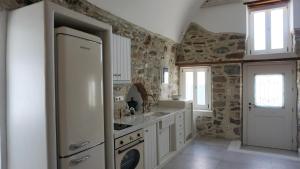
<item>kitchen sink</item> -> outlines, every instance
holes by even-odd
[[[151,112],[147,114],[147,116],[151,116],[160,117],[168,115],[170,115],[170,113],[166,112]]]

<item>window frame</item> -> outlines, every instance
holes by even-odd
[[[180,86],[181,96],[186,97],[185,88],[186,87],[185,84],[186,80],[185,73],[188,72],[193,72],[193,104],[194,110],[198,110],[211,111],[211,92],[212,88],[211,81],[211,68],[208,66],[200,66],[196,67],[181,67],[180,70],[181,73],[180,78]],[[203,72],[204,70],[205,74],[206,81],[205,86],[205,93],[206,91],[205,100],[206,104],[204,105],[198,105],[197,102],[197,72],[199,72],[199,71]]]
[[[249,50],[247,50],[249,55],[257,55],[270,54],[287,53],[292,52],[291,36],[290,31],[290,8],[288,3],[284,3],[284,4],[275,5],[271,5],[266,7],[257,8],[248,10],[248,40],[247,40]],[[271,11],[276,9],[280,9],[281,7],[283,10],[283,27],[284,25],[283,32],[283,48],[279,49],[272,49],[272,45],[271,43],[272,39],[271,32],[272,34],[271,27]],[[258,12],[261,12],[264,11],[266,15],[265,22],[265,29],[266,33],[265,37],[266,41],[265,40],[266,45],[266,49],[264,50],[255,50],[254,45],[254,14]]]

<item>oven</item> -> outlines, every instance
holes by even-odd
[[[142,130],[140,130],[121,137],[117,139],[115,139],[115,163],[116,169],[144,169],[144,141],[143,134]]]

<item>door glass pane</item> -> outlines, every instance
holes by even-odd
[[[266,30],[265,15],[266,15],[265,11],[261,12],[256,12],[252,15],[254,15],[254,34],[254,50],[265,50],[266,48]]]
[[[206,91],[205,87],[206,81],[206,73],[203,71],[199,72],[197,72],[197,104],[200,105],[206,105]]]
[[[272,75],[255,75],[255,95],[254,97],[255,101],[255,105],[261,107],[283,107],[284,105],[284,78],[282,74],[274,74]]]
[[[186,79],[185,80],[185,88],[186,86],[185,90],[186,94],[186,99],[191,100],[193,100],[193,72],[186,72],[185,75]]]
[[[275,9],[271,11],[271,45],[272,49],[282,49],[284,44],[284,21],[283,19],[284,11],[281,7],[281,9]]]

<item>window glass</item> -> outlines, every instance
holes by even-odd
[[[169,83],[169,72],[164,72],[164,82],[162,83],[167,84]]]
[[[253,22],[254,30],[254,50],[265,50],[266,48],[266,16],[266,12],[264,11],[260,12],[255,12],[253,17],[254,23]]]
[[[181,77],[182,82],[180,84],[182,85],[181,88],[183,96],[185,99],[192,100],[194,104],[193,105],[194,109],[197,110],[207,110],[210,108],[211,90],[211,80],[210,69],[211,68],[207,67],[202,66],[204,67],[184,68],[182,70],[182,79]]]
[[[284,105],[284,78],[282,74],[275,74],[271,75],[255,75],[255,105],[261,107],[283,107]]]
[[[284,12],[282,8],[278,9],[276,9],[271,11],[271,45],[272,49],[282,49],[284,46],[284,22],[283,18]]]
[[[197,104],[200,105],[206,105],[206,72],[202,71],[201,72],[197,72]]]
[[[185,87],[186,99],[191,100],[193,100],[193,87],[194,89],[193,85],[194,87],[193,80],[193,72],[186,72],[185,75],[186,73],[185,78],[186,76],[185,83]]]

